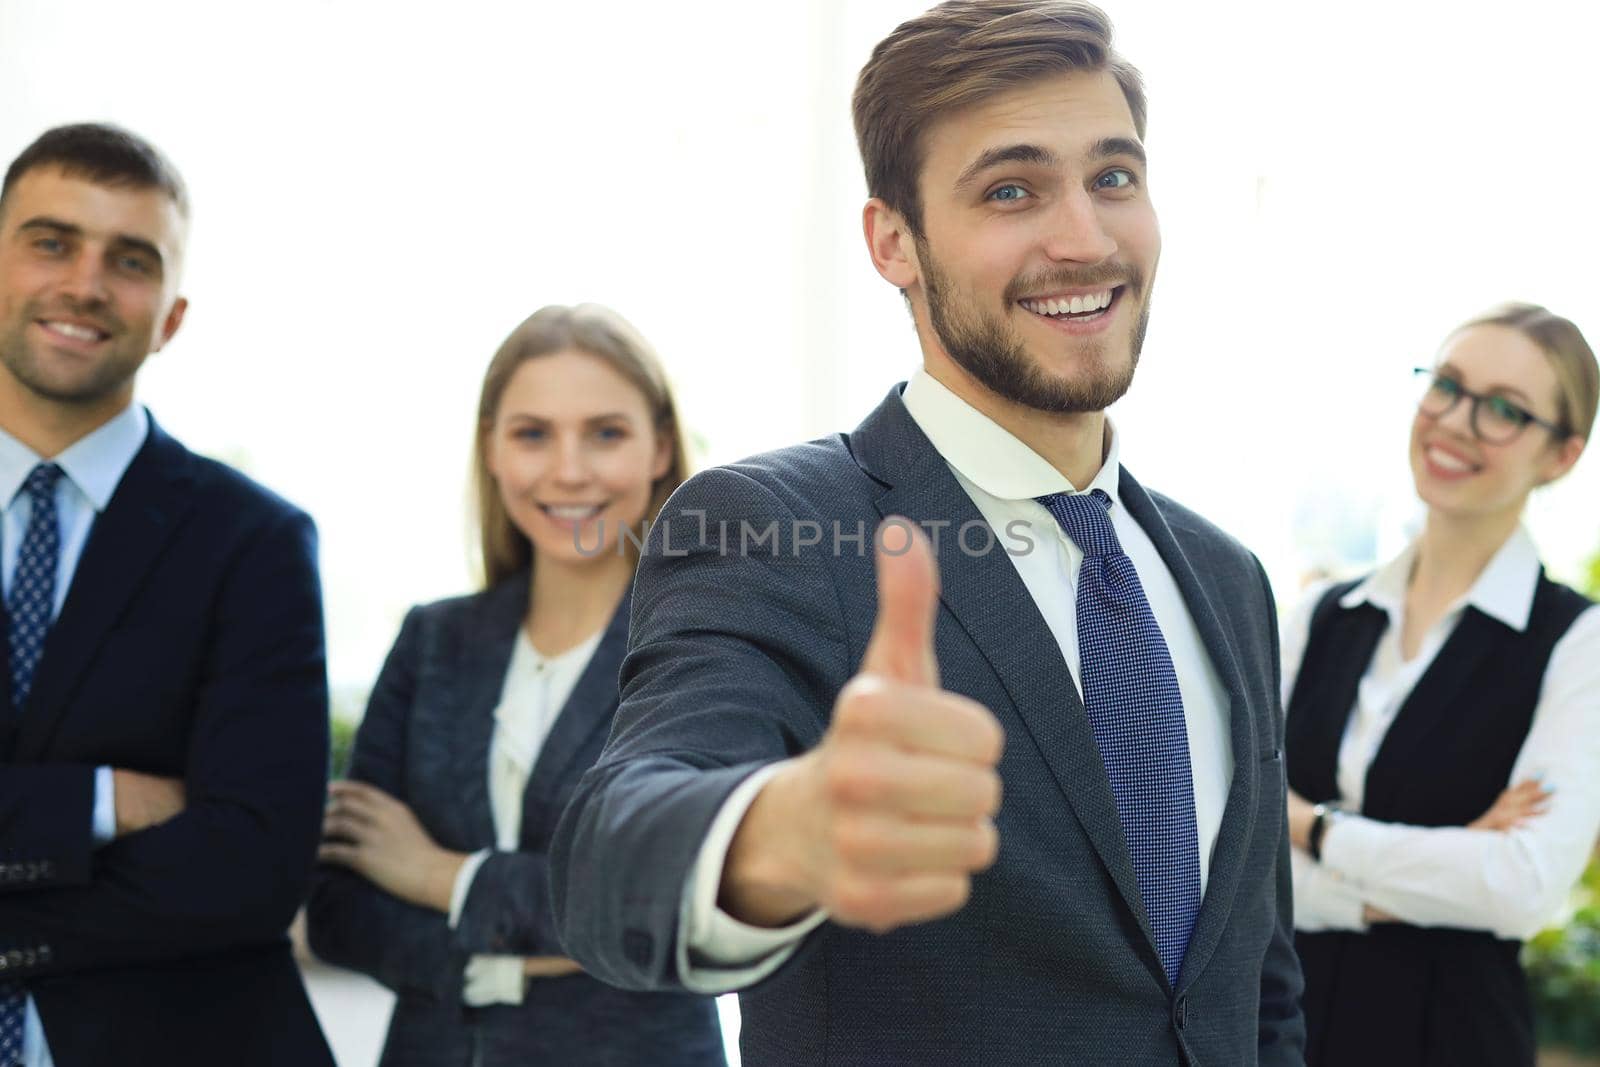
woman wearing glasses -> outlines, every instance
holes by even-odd
[[[1297,944],[1305,973],[1309,1063],[1315,1067],[1533,1066],[1535,1057],[1530,1005],[1518,959],[1521,941],[1555,918],[1600,833],[1600,607],[1547,577],[1520,518],[1532,491],[1565,475],[1580,457],[1595,421],[1600,376],[1593,351],[1573,324],[1539,307],[1516,303],[1492,311],[1454,330],[1428,371],[1408,447],[1416,491],[1428,509],[1421,534],[1400,556],[1363,580],[1325,587],[1312,595],[1286,626],[1284,667]]]

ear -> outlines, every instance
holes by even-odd
[[[863,212],[863,230],[873,263],[878,273],[897,288],[905,290],[920,282],[920,265],[917,260],[914,237],[903,216],[880,198],[872,198],[866,205]]]
[[[1547,485],[1559,479],[1571,470],[1583,452],[1587,443],[1586,439],[1572,434],[1552,448],[1550,457],[1545,466],[1544,477],[1540,485]]]
[[[176,334],[184,321],[188,305],[187,299],[181,296],[176,299],[163,324],[153,351],[159,352],[169,343]]]
[[[657,429],[655,433],[655,454],[653,458],[651,479],[652,484],[666,475],[671,467],[675,450],[676,428],[672,423]]]

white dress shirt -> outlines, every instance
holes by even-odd
[[[908,383],[902,396],[908,412],[949,466],[1003,546],[1049,628],[1075,681],[1080,677],[1075,588],[1083,553],[1035,497],[1079,490],[1037,453],[922,370]],[[1194,785],[1202,894],[1232,777],[1233,759],[1229,726],[1230,701],[1174,579],[1148,535],[1120,503],[1118,445],[1115,429],[1108,429],[1108,447],[1100,470],[1083,492],[1100,488],[1114,501],[1109,515],[1123,549],[1132,561],[1171,654],[1184,705]],[[754,927],[734,919],[716,905],[725,855],[739,824],[759,790],[779,768],[775,763],[752,776],[731,794],[713,822],[685,890],[684,920],[678,955],[679,975],[688,989],[702,993],[720,993],[752,984],[782,965],[810,930],[827,917],[820,911],[779,930]],[[945,548],[958,531],[944,528]]]
[[[1554,793],[1548,811],[1510,832],[1408,826],[1348,815],[1337,819],[1325,831],[1320,864],[1298,848],[1293,853],[1296,927],[1307,931],[1364,929],[1363,904],[1370,904],[1409,924],[1485,930],[1503,938],[1524,940],[1556,918],[1592,852],[1600,826],[1600,605],[1584,611],[1553,648],[1528,733],[1507,785],[1538,776]],[[1469,606],[1521,632],[1528,624],[1539,575],[1539,554],[1529,535],[1520,526],[1489,562],[1476,582],[1425,635],[1415,657],[1407,662],[1401,649],[1406,590],[1417,550],[1414,544],[1340,599],[1343,609],[1369,603],[1387,613],[1389,621],[1364,674],[1339,747],[1336,780],[1343,809],[1360,812],[1366,774],[1391,724]],[[1285,704],[1293,689],[1309,636],[1311,613],[1330,585],[1315,587],[1286,621],[1283,646]]]
[[[516,851],[519,847],[524,794],[531,774],[545,740],[598,645],[603,629],[573,648],[552,658],[541,655],[520,627],[494,719],[496,724],[489,755],[489,798],[499,851]],[[466,963],[463,1001],[469,1005],[522,1004],[525,985],[522,956],[474,955]],[[474,878],[493,850],[485,849],[470,856],[458,873],[453,889],[448,920],[451,929],[457,927]]]
[[[105,509],[127,469],[148,435],[149,418],[142,406],[132,404],[99,428],[77,441],[53,459],[65,474],[56,483],[56,503],[59,532],[59,556],[51,621],[59,615],[95,518]],[[8,597],[21,544],[32,512],[31,499],[20,491],[29,473],[45,459],[0,428],[0,501],[5,501],[0,549],[0,579]],[[103,843],[115,837],[115,809],[111,768],[107,765],[96,770],[92,833],[96,843]],[[22,1067],[54,1067],[34,1002],[30,996],[25,1007]]]

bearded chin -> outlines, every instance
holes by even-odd
[[[1124,364],[1113,357],[1115,343],[1101,338],[1083,346],[1076,374],[1061,377],[1046,373],[1028,354],[1025,344],[1010,327],[973,307],[960,308],[951,297],[944,277],[924,250],[921,259],[930,320],[934,333],[949,356],[987,389],[1008,401],[1043,412],[1067,414],[1103,411],[1126,393],[1130,387],[1143,345],[1149,319],[1149,302],[1143,303],[1130,340],[1130,355]]]

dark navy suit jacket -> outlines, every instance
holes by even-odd
[[[20,714],[9,711],[9,671],[0,676],[0,952],[8,962],[0,977],[21,977],[34,997],[56,1067],[101,1067],[105,1064],[332,1066],[332,1059],[304,991],[285,933],[308,883],[320,828],[328,750],[327,684],[314,526],[305,514],[226,466],[191,454],[152,422],[149,436],[93,526]],[[94,768],[101,764],[180,778],[186,786],[186,811],[164,824],[91,850]]]
[[[1077,690],[1057,644],[1006,553],[943,550],[936,648],[943,686],[988,706],[1006,730],[998,862],[975,878],[970,902],[950,917],[878,935],[825,922],[779,972],[741,995],[745,1062],[761,1064],[1196,1064],[1208,1067],[1302,1063],[1301,977],[1293,950],[1275,611],[1264,572],[1250,552],[1190,511],[1144,489],[1123,471],[1119,495],[1169,566],[1227,691],[1234,770],[1204,898],[1177,989],[1168,988],[1148,926],[1109,782]],[[905,408],[897,388],[856,431],[768,454],[692,478],[668,503],[636,578],[631,649],[622,673],[623,700],[608,750],[582,782],[557,833],[552,856],[556,919],[569,951],[601,978],[636,989],[678,988],[684,956],[678,931],[685,884],[712,819],[732,790],[759,766],[806,751],[822,738],[837,693],[858,667],[877,611],[871,532],[887,515],[950,523],[946,535],[983,517]],[[775,522],[780,544],[752,548],[743,531],[760,538]]]
[[[565,956],[549,905],[547,854],[555,824],[576,783],[604,746],[618,701],[617,675],[627,643],[628,601],[625,596],[540,750],[525,790],[518,851],[494,851],[476,873],[454,931],[442,913],[403,902],[345,867],[319,866],[308,910],[310,942],[320,957],[375,977],[399,995],[382,1058],[383,1067],[447,1064],[480,1067],[542,1063],[629,1067],[722,1067],[723,1045],[713,1001],[696,995],[623,992],[583,974],[529,980],[521,1006],[468,1007],[461,1002],[465,965],[471,955]],[[417,607],[409,613],[370,698],[353,753],[350,778],[371,783],[406,803],[442,847],[468,853],[495,847],[496,835],[488,793],[488,766],[497,705],[526,609],[530,578],[523,572],[485,592]]]

